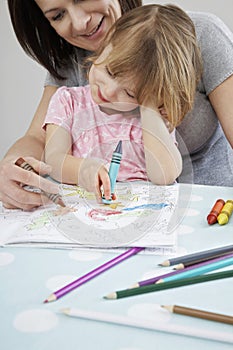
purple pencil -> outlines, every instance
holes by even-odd
[[[192,270],[197,268],[203,266],[213,263],[229,258],[233,257],[233,253],[213,259],[203,262],[190,266],[181,270],[177,270],[158,276],[153,277],[149,279],[138,282],[134,285],[132,286],[133,288],[138,287],[146,286],[147,285],[154,284],[158,281],[167,277],[168,277],[182,273],[182,272]]]
[[[100,266],[89,272],[83,276],[63,287],[50,295],[44,302],[45,303],[54,301],[62,297],[68,293],[84,284],[90,280],[114,266],[125,260],[130,257],[138,253],[144,249],[145,248],[139,247],[134,247],[130,249],[114,258]]]

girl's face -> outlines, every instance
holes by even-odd
[[[121,15],[121,9],[118,0],[35,0],[35,1],[58,35],[74,46],[82,48],[89,51],[94,51],[98,49],[108,30],[112,25]]]
[[[134,110],[138,106],[136,98],[134,96],[134,84],[130,81],[129,77],[121,78],[120,79],[113,76],[106,63],[107,61],[103,62],[108,56],[111,50],[111,46],[109,44],[101,54],[96,61],[96,64],[92,64],[89,74],[89,83],[91,88],[91,92],[93,100],[104,109],[107,113],[112,111],[127,112]]]

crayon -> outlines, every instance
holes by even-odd
[[[228,223],[230,217],[233,211],[233,200],[227,200],[224,206],[223,207],[222,211],[220,213],[217,218],[218,222],[220,225],[224,225]]]
[[[121,160],[122,156],[122,141],[119,141],[119,142],[114,152],[113,153],[111,162],[109,170],[109,175],[111,187],[111,196],[113,196],[115,190],[115,186],[117,177],[119,170]],[[103,195],[102,202],[105,204],[110,204],[112,201],[112,199],[108,200],[104,198],[104,196]]]
[[[218,199],[215,203],[207,217],[207,221],[209,225],[215,224],[217,222],[217,218],[221,211],[225,203],[226,202],[222,199]]]
[[[66,207],[66,206],[63,201],[60,194],[56,193],[58,194],[49,193],[41,190],[41,194],[45,195],[48,198],[56,204],[60,205],[62,207]],[[38,175],[40,174],[29,164],[22,158],[18,158],[15,164],[25,170],[33,172]]]

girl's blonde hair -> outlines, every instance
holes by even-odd
[[[93,60],[99,56],[107,45],[111,43],[112,49],[106,60],[109,69],[115,78],[124,80],[128,77],[136,83],[135,97],[140,105],[149,106],[156,109],[163,107],[166,111],[169,121],[174,127],[178,125],[186,114],[192,109],[196,88],[202,72],[201,54],[196,39],[194,24],[188,15],[181,9],[174,5],[161,5],[156,4],[139,7],[130,11],[118,19],[109,32],[103,45]]]

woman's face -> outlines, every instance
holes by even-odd
[[[121,9],[118,0],[59,0],[35,0],[35,1],[42,11],[44,15],[48,20],[59,36],[63,38],[71,44],[89,51],[96,51],[99,47],[111,25],[121,16]]]

